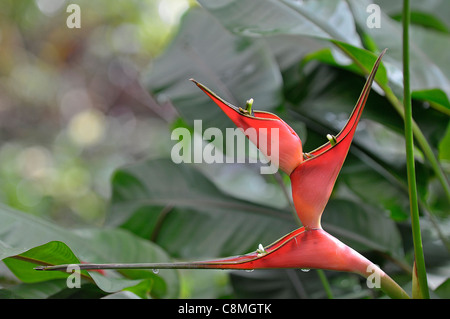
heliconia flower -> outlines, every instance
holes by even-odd
[[[303,226],[265,247],[260,243],[256,250],[248,254],[205,261],[166,263],[112,264],[88,264],[80,265],[80,269],[141,269],[145,268],[162,269],[240,269],[244,270],[263,269],[294,268],[308,269],[312,268],[351,272],[357,273],[369,279],[372,276],[378,277],[380,288],[393,298],[410,298],[402,288],[377,266],[363,256],[322,229],[320,223],[321,215],[330,196],[336,179],[345,159],[381,59],[385,52],[384,50],[375,63],[356,105],[347,123],[337,136],[328,136],[329,142],[309,153],[302,153],[302,144],[296,133],[282,120],[275,115],[267,112],[252,111],[252,101],[248,102],[245,109],[236,107],[228,103],[199,83],[195,82],[232,120],[236,125],[244,130],[251,128],[262,129],[263,134],[273,128],[278,129],[280,140],[276,147],[280,148],[279,156],[280,168],[290,175],[295,207]],[[67,265],[36,267],[40,270],[64,270]],[[260,150],[270,158],[270,148]],[[258,146],[260,134],[253,142]]]
[[[301,140],[292,128],[281,119],[272,113],[257,111],[253,111],[251,103],[244,109],[233,105],[225,101],[203,85],[192,79],[226,114],[237,126],[245,131],[249,128],[255,128],[257,132],[270,132],[270,130],[260,130],[277,128],[280,132],[278,142],[262,133],[258,135],[257,142],[252,136],[248,137],[263,153],[272,160],[270,152],[265,148],[260,146],[259,140],[265,139],[272,142],[268,146],[272,148],[278,147],[279,152],[273,152],[279,155],[278,161],[280,169],[290,175],[294,205],[300,220],[305,227],[313,229],[321,228],[320,222],[322,213],[328,201],[340,170],[348,153],[355,131],[369,94],[377,69],[386,50],[384,50],[377,59],[368,77],[354,109],[347,123],[337,136],[328,135],[329,142],[309,153],[303,153]]]
[[[300,139],[297,134],[290,126],[277,116],[269,112],[252,110],[253,99],[248,100],[245,108],[235,106],[221,98],[201,83],[191,79],[194,83],[206,93],[225,113],[235,124],[238,128],[242,129],[251,142],[255,144],[265,156],[287,174],[291,173],[303,159],[302,144]]]
[[[354,250],[337,239],[322,229],[308,229],[302,227],[286,235],[269,246],[263,247],[260,243],[256,251],[243,255],[204,261],[165,263],[112,264],[79,264],[80,269],[92,270],[107,269],[220,269],[246,270],[291,268],[312,269],[310,268],[352,272],[357,273],[369,279],[371,276],[379,278],[379,288],[383,289],[391,298],[409,298],[402,288],[377,266]],[[41,270],[64,270],[70,265],[59,265],[55,266],[44,266],[35,268]]]

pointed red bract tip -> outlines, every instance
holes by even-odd
[[[335,143],[328,142],[319,148],[309,153],[310,157],[297,166],[290,176],[294,204],[296,208],[298,216],[304,226],[313,229],[321,228],[321,216],[330,197],[336,180],[347,155],[360,118],[370,92],[375,75],[385,51],[385,49],[376,61],[371,72],[368,77],[364,86],[362,92],[348,121],[342,130],[335,138]]]
[[[302,144],[300,139],[294,130],[283,120],[274,114],[262,111],[256,111],[248,112],[246,109],[237,107],[219,97],[207,87],[196,81],[192,80],[195,84],[207,94],[222,110],[233,122],[237,127],[241,129],[250,141],[255,144],[258,148],[271,162],[279,167],[285,173],[290,174],[299,164],[303,159]]]

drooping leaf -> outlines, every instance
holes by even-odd
[[[10,258],[3,259],[5,263],[16,276],[20,280],[27,283],[32,283],[61,278],[66,278],[69,276],[62,272],[56,272],[52,273],[48,272],[39,272],[34,269],[35,266],[39,264],[76,264],[81,262],[73,253],[67,245],[59,241],[53,241],[42,245],[34,247],[19,254],[17,258],[21,258],[22,259]],[[85,271],[84,276],[88,276]]]

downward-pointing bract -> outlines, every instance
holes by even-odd
[[[312,230],[306,230],[303,226],[280,239],[274,243],[264,248],[264,254],[257,251],[245,255],[194,263],[200,268],[204,265],[208,268],[233,269],[258,269],[281,268],[298,268],[307,269],[314,268],[344,271],[351,271],[363,274],[371,262],[361,255],[326,232],[322,229]]]

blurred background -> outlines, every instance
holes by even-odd
[[[161,135],[168,136],[164,114],[153,111],[158,107],[137,81],[139,70],[150,63],[164,48],[176,31],[180,17],[190,5],[190,0],[116,1],[112,6],[110,1],[76,1],[81,9],[81,28],[69,28],[66,23],[72,11],[67,12],[69,0],[2,0],[0,13],[0,202],[27,212],[47,217],[63,225],[101,224],[105,214],[105,202],[110,196],[110,175],[114,169],[125,163],[165,152],[167,148]]]
[[[172,258],[183,259],[224,256],[248,252],[260,243],[270,243],[295,226],[290,220],[255,214],[247,214],[245,209],[230,212],[208,199],[211,193],[219,203],[224,200],[269,208],[290,215],[287,176],[263,178],[248,166],[209,166],[181,168],[169,161],[145,166],[145,160],[171,156],[171,127],[188,126],[193,119],[204,119],[204,128],[230,124],[220,110],[187,79],[192,76],[235,104],[254,96],[258,109],[274,111],[289,123],[300,135],[305,151],[324,144],[326,133],[338,132],[347,119],[364,83],[356,65],[343,63],[329,41],[311,36],[310,23],[295,19],[285,21],[300,27],[293,38],[290,29],[269,28],[271,21],[259,21],[272,10],[256,1],[238,2],[254,16],[250,20],[241,19],[245,12],[200,1],[206,9],[190,10],[179,26],[183,13],[198,3],[193,0],[130,0],[124,1],[2,0],[0,7],[0,203],[40,217],[71,229],[106,225],[125,229],[135,236],[129,247],[136,247],[137,237],[150,238]],[[375,86],[351,150],[324,218],[329,226],[366,253],[377,263],[396,273],[402,284],[410,285],[412,254],[402,121],[379,88]],[[414,0],[415,48],[412,61],[415,88],[414,115],[448,176],[450,159],[449,103],[447,98],[449,66],[442,54],[449,47],[448,2],[434,0],[435,7]],[[201,271],[180,271],[177,278],[149,273],[172,290],[161,296],[202,298],[232,296],[256,298],[325,298],[325,291],[315,271],[231,272]],[[398,36],[401,2],[377,1],[388,13],[379,32],[365,28],[365,1],[328,2],[310,15],[326,20],[328,26],[342,33],[348,43],[378,52],[380,48],[391,48],[383,61],[389,68],[389,83],[393,88],[402,75],[394,72],[401,58]],[[416,160],[419,190],[424,218],[424,240],[436,287],[441,284],[440,296],[448,296],[449,215],[447,198],[421,151],[417,149]],[[336,295],[364,299],[373,294],[359,276],[326,272]],[[175,198],[195,194],[201,199],[195,207],[174,206],[167,211],[156,204],[139,207],[132,203],[172,190],[176,183]],[[81,10],[81,28],[71,28],[67,23],[76,12],[66,10],[74,1]],[[119,167],[137,163],[128,170],[124,169],[112,184],[111,176]],[[286,15],[278,15],[274,25],[284,25]],[[110,247],[109,241],[99,239],[96,247]],[[140,194],[134,187],[140,183],[149,188]],[[125,250],[119,245],[112,258]],[[41,294],[44,285],[34,287]]]

